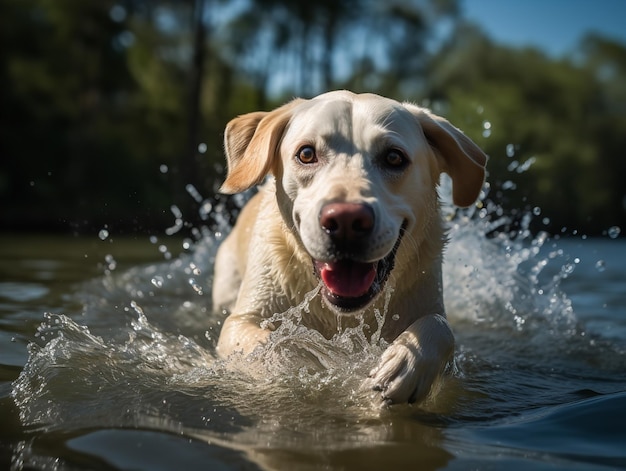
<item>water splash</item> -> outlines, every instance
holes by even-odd
[[[24,424],[49,429],[67,429],[94,426],[137,426],[148,417],[162,415],[162,409],[154,404],[177,386],[173,378],[195,368],[204,367],[212,362],[212,356],[190,338],[166,334],[150,325],[139,306],[132,301],[132,309],[138,314],[125,341],[116,341],[93,334],[87,326],[80,325],[66,316],[46,312],[44,322],[37,332],[37,341],[29,346],[30,359],[13,388],[13,396]]]
[[[347,364],[356,377],[364,378],[384,349],[380,342],[380,334],[384,320],[382,314],[376,313],[379,324],[377,330],[371,335],[365,331],[368,327],[363,320],[354,327],[341,328],[332,339],[325,339],[318,331],[310,329],[302,323],[303,314],[308,313],[311,300],[318,295],[322,286],[321,282],[315,289],[306,294],[302,303],[289,309],[283,313],[276,313],[261,324],[262,329],[276,326],[271,334],[268,344],[260,347],[252,354],[250,360],[257,363],[262,374],[270,373],[281,376],[287,371],[298,371],[301,379],[305,371],[319,379],[319,375],[323,375],[328,380],[336,375],[337,371],[346,371]]]
[[[561,282],[573,272],[576,264],[569,256],[558,249],[545,232],[534,234],[530,229],[532,218],[541,214],[540,209],[536,208],[524,215],[519,222],[519,226],[513,233],[509,229],[513,219],[503,214],[499,207],[488,199],[490,187],[486,184],[481,194],[481,198],[475,207],[463,210],[455,209],[450,203],[450,181],[444,177],[441,188],[441,197],[444,203],[444,212],[449,220],[449,243],[446,250],[444,268],[444,285],[455,289],[444,289],[445,301],[449,316],[453,321],[470,322],[494,329],[510,329],[523,332],[528,336],[538,335],[536,342],[557,331],[562,335],[573,334],[577,325],[571,301],[561,289]]]

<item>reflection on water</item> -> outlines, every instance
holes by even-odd
[[[193,467],[304,469],[392,469],[419,464],[424,469],[505,467],[574,469],[587,466],[626,466],[625,433],[617,416],[626,404],[626,359],[624,333],[624,292],[613,287],[624,280],[624,250],[620,240],[610,247],[587,240],[581,247],[529,234],[526,221],[515,237],[494,231],[505,222],[494,217],[497,208],[486,207],[476,213],[447,211],[451,237],[444,270],[448,314],[457,339],[456,370],[446,378],[438,395],[420,406],[380,407],[362,383],[384,348],[375,336],[366,336],[358,326],[345,330],[329,341],[297,322],[307,302],[278,315],[282,324],[268,345],[247,358],[216,359],[214,352],[223,314],[212,312],[210,305],[210,277],[218,237],[204,233],[188,251],[160,262],[121,268],[122,256],[104,258],[104,274],[63,293],[59,311],[47,312],[30,345],[26,364],[9,389],[20,424],[12,428],[22,438],[11,447],[12,467],[74,469],[81,464],[109,468],[178,469],[183,464]],[[38,282],[0,283],[0,297],[15,303],[37,303],[48,294],[46,285]],[[603,301],[601,283],[608,285]],[[589,428],[594,419],[603,423]]]

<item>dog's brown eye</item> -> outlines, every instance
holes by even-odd
[[[398,169],[403,168],[407,163],[407,159],[403,153],[394,149],[392,149],[387,152],[384,159],[384,162],[388,167]]]
[[[298,152],[296,156],[299,161],[304,164],[311,164],[317,162],[317,159],[315,149],[311,146],[303,146]]]

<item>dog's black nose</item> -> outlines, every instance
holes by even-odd
[[[375,220],[374,212],[370,205],[362,203],[356,203],[336,202],[327,204],[320,210],[319,222],[322,229],[337,241],[355,241],[370,235],[374,228]]]

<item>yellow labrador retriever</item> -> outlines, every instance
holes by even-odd
[[[447,121],[422,108],[371,94],[356,94],[346,91],[333,91],[309,100],[297,99],[271,112],[253,112],[234,119],[227,125],[224,138],[229,172],[220,191],[227,193],[241,192],[263,181],[269,173],[274,176],[243,209],[235,227],[219,248],[215,265],[213,306],[231,311],[220,333],[217,349],[222,358],[239,351],[246,355],[269,338],[270,330],[260,327],[263,320],[302,302],[306,294],[322,283],[320,294],[313,299],[301,322],[330,339],[337,331],[340,317],[353,316],[366,321],[376,331],[375,307],[383,313],[384,296],[379,296],[386,285],[393,289],[381,334],[390,344],[370,376],[369,383],[388,404],[423,400],[454,354],[454,338],[445,316],[442,294],[441,263],[445,237],[439,212],[437,186],[441,171],[451,175],[454,204],[461,206],[473,205],[483,185],[487,157],[471,140]]]

